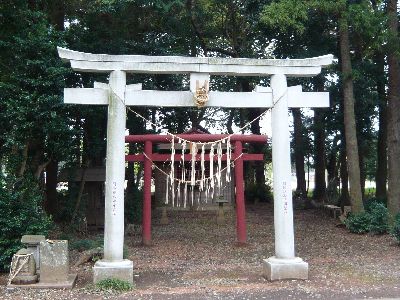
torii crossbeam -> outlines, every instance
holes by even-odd
[[[295,255],[294,242],[290,150],[288,107],[329,107],[329,93],[306,93],[301,91],[301,86],[287,88],[287,77],[309,77],[319,74],[322,68],[331,64],[334,56],[330,55],[306,59],[262,59],[156,56],[89,54],[58,47],[59,56],[65,61],[69,61],[74,70],[83,72],[110,73],[109,84],[95,83],[94,88],[81,88],[65,89],[64,96],[65,103],[97,105],[108,105],[107,146],[105,201],[104,258],[94,265],[94,282],[110,277],[133,281],[133,265],[131,261],[123,259],[124,227],[125,129],[126,120],[125,105],[142,106],[167,106],[174,107],[195,105],[193,100],[197,82],[203,83],[209,80],[210,75],[253,76],[271,76],[271,87],[257,87],[254,92],[242,93],[212,91],[207,106],[234,107],[272,107],[272,145],[275,245],[275,255],[264,260],[264,274],[269,280],[286,279],[308,279],[308,264]],[[126,73],[175,74],[190,73],[190,91],[144,91],[140,84],[126,85]]]

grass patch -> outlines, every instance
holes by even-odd
[[[96,289],[102,291],[114,291],[121,292],[130,291],[134,289],[134,285],[128,282],[118,279],[112,278],[108,278],[110,279],[105,279],[98,282],[95,286]]]

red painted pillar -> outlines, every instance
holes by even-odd
[[[144,148],[145,157],[144,160],[144,176],[143,197],[143,201],[142,224],[142,241],[144,245],[151,245],[151,189],[152,167],[152,163],[147,157],[152,158],[152,141],[145,141]]]
[[[235,174],[236,196],[236,207],[237,229],[237,242],[240,244],[245,244],[247,240],[246,225],[245,209],[244,192],[243,167],[243,158],[241,157],[235,161]],[[239,157],[242,153],[243,150],[241,141],[235,141],[235,147],[234,154],[235,152],[235,157]]]

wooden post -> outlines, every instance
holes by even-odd
[[[143,200],[142,224],[142,240],[143,244],[147,246],[151,244],[151,192],[152,162],[147,158],[151,158],[152,154],[152,141],[146,141],[144,147],[144,152],[146,156],[144,160],[144,177]]]
[[[234,152],[236,157],[240,157],[235,162],[235,174],[236,196],[236,207],[237,229],[237,242],[240,244],[245,244],[247,240],[246,226],[245,211],[244,192],[243,169],[243,160],[240,156],[242,153],[242,141],[235,141],[235,148]]]

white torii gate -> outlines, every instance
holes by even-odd
[[[83,72],[110,73],[109,84],[95,83],[94,88],[65,88],[64,93],[64,102],[77,104],[108,105],[107,147],[105,198],[104,257],[94,265],[94,282],[111,277],[133,282],[133,261],[123,259],[124,229],[125,132],[126,118],[125,105],[138,106],[158,106],[169,107],[196,106],[193,100],[197,80],[201,84],[212,75],[251,76],[262,76],[271,75],[271,87],[257,87],[254,92],[223,92],[211,91],[206,106],[211,107],[245,108],[252,107],[272,108],[272,149],[275,241],[275,255],[264,260],[264,274],[269,280],[288,279],[308,279],[308,264],[295,255],[291,179],[290,145],[288,107],[329,107],[329,94],[322,92],[302,92],[301,86],[287,87],[287,77],[310,77],[319,74],[322,68],[331,64],[334,56],[330,55],[306,59],[259,59],[159,56],[123,55],[112,55],[84,53],[58,47],[59,56],[65,61],[69,61],[74,70]],[[142,90],[141,84],[126,85],[126,73],[176,74],[185,73],[190,74],[190,91],[156,91]]]

